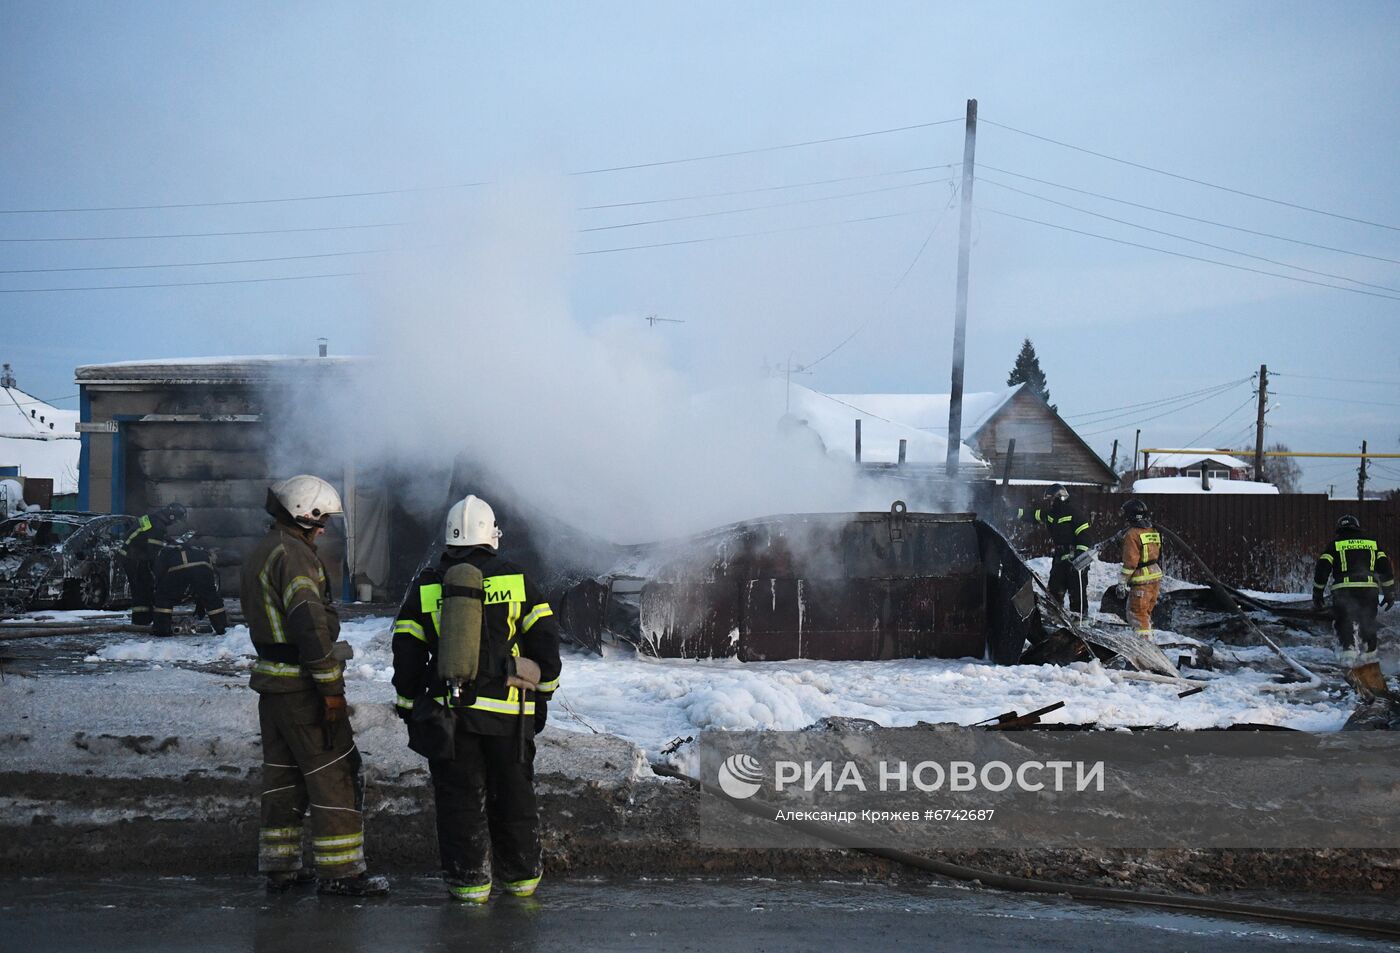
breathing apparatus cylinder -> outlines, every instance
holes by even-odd
[[[483,578],[480,569],[468,563],[459,563],[448,568],[443,577],[442,601],[439,623],[438,675],[447,683],[453,702],[460,700],[463,688],[471,684],[477,677],[481,650],[483,599]]]

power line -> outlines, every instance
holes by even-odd
[[[664,247],[687,245],[800,231],[903,217],[927,213],[932,209],[915,209],[901,212],[827,222],[742,233],[738,233],[701,238],[624,246],[575,252],[576,255],[583,256]]]
[[[1082,438],[1121,430],[1177,413],[1181,411],[1213,399],[1228,391],[1209,394],[1191,403],[1125,424],[1118,424],[1102,430],[1079,434]]]
[[[1278,205],[1351,222],[1394,231],[1400,231],[1400,227],[1345,215],[1216,184],[1121,158],[1029,132],[982,117],[982,122],[1025,136],[1087,154],[1179,180]]]
[[[307,280],[356,276],[363,272],[340,273],[237,279],[166,283],[49,288],[9,289],[0,289],[0,294],[60,292],[181,287],[220,285]]]
[[[1156,398],[1136,403],[1075,414],[1061,415],[1067,420],[1075,420],[1086,417],[1097,417],[1105,415],[1116,416],[1118,411],[1129,411],[1139,408],[1161,405],[1191,398],[1207,392],[1222,390],[1253,379],[1254,375],[1210,386],[1181,394],[1163,398]]]
[[[1241,410],[1254,401],[1255,397],[1252,393],[1239,405],[1233,409],[1206,431],[1189,441],[1186,446],[1191,447],[1198,446],[1203,440],[1233,417]]]
[[[466,189],[491,184],[483,181],[458,184],[268,198],[179,203],[74,207],[0,209],[0,214],[7,215],[146,210],[197,208],[268,204],[380,196]],[[583,176],[665,166],[758,154],[923,129],[963,121],[962,116],[954,119],[922,123],[871,131],[734,151],[574,171],[566,174],[572,176]]]
[[[822,144],[859,139],[934,127],[964,121],[964,116],[951,119],[922,123],[852,134],[808,140],[778,145],[704,155],[576,171],[567,173],[572,176],[582,176],[665,166],[772,152]]]
[[[1359,285],[1400,294],[1400,288],[1366,282],[1343,275],[1313,269],[1257,255],[1226,246],[1211,243],[1096,212],[1043,196],[983,177],[982,181],[995,186],[1051,204],[1115,223],[1139,229],[1156,234],[1259,261],[1307,273],[1349,282]]]
[[[733,209],[715,210],[678,216],[631,222],[581,228],[579,232],[583,233],[605,231],[742,213],[830,201],[907,189],[926,185],[946,183],[952,179],[921,180],[921,181],[855,192],[840,193],[835,195],[814,197]]]
[[[1340,383],[1365,384],[1384,386],[1400,387],[1400,380],[1376,380],[1341,378],[1313,375],[1275,372],[1271,370],[1270,375]]]
[[[1400,403],[1342,398],[1317,395],[1309,395],[1292,393],[1274,392],[1275,396],[1283,396],[1287,397],[1356,404],[1391,407],[1400,407]]]
[[[1400,301],[1400,296],[1337,285],[1292,275],[1282,274],[1147,245],[1123,239],[1119,239],[1010,213],[984,206],[977,206],[981,211],[1115,243],[1214,265],[1336,290],[1390,300]]]
[[[1400,259],[1385,257],[1307,241],[1189,215],[1128,200],[998,168],[979,162],[978,169],[984,169],[1049,186],[1147,211],[1256,236],[1277,240],[1311,248],[1394,264],[1400,264]]]
[[[907,267],[887,293],[880,306],[860,325],[835,346],[812,362],[803,366],[808,371],[842,349],[847,344],[870,325],[875,316],[883,312],[893,296],[902,285],[919,261],[953,204],[960,189],[959,185],[955,186],[946,205],[935,221]]]
[[[259,263],[264,263],[390,253],[394,249],[370,249],[365,250],[286,256],[240,259],[213,260],[189,262],[125,265],[0,270],[0,275],[42,273],[93,271],[135,270],[165,268],[199,267]]]
[[[208,232],[93,236],[17,238],[0,238],[0,243],[38,243],[168,239],[264,235],[400,227],[409,224],[402,222],[266,229]]]
[[[864,180],[923,172],[956,168],[958,163],[933,166],[927,166],[855,176],[849,176],[746,189],[696,194],[663,198],[583,206],[578,207],[578,211],[591,211],[630,207],[745,195]]]

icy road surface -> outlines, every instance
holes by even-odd
[[[447,901],[437,879],[396,879],[391,897],[369,901],[318,897],[308,889],[269,899],[254,878],[160,879],[135,881],[0,880],[0,913],[13,948],[43,953],[238,951],[302,953],[307,950],[381,951],[525,950],[699,951],[703,953],[921,949],[965,953],[1018,950],[1073,953],[1130,949],[1138,953],[1195,950],[1223,952],[1394,949],[1384,941],[1288,926],[1134,908],[1102,906],[938,886],[742,881],[545,881],[533,902],[499,897],[479,909]],[[1386,918],[1388,911],[1370,903],[1362,913]]]

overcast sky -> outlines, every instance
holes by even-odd
[[[582,327],[619,323],[696,383],[789,361],[817,365],[801,381],[829,393],[947,391],[959,217],[951,188],[962,153],[965,100],[981,104],[968,334],[968,390],[1001,388],[1023,336],[1034,339],[1056,404],[1106,458],[1115,436],[1129,449],[1140,425],[1145,446],[1252,445],[1252,375],[1267,362],[1277,396],[1268,438],[1311,451],[1400,450],[1400,205],[1395,158],[1400,129],[1400,5],[1391,2],[1305,3],[415,3],[10,3],[0,4],[0,350],[26,389],[48,399],[74,395],[73,367],[102,361],[215,354],[312,353],[319,335],[338,353],[372,353],[386,334],[410,334],[381,278],[395,263],[472,231],[482,205],[527,197],[511,240],[562,249],[551,277]],[[1355,461],[1309,464],[1305,488],[1355,487]],[[186,283],[181,287],[24,293],[11,290]],[[289,260],[184,267],[66,270],[272,258]],[[1400,484],[1400,461],[1381,462],[1375,485]],[[236,231],[260,235],[117,239]],[[651,329],[646,314],[675,319]]]

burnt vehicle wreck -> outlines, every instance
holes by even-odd
[[[120,561],[122,544],[138,523],[135,516],[42,511],[23,514],[0,523],[0,609],[15,612],[44,608],[87,609],[120,608],[130,603],[129,585]]]
[[[870,660],[902,658],[989,658],[1003,665],[1019,662],[1025,642],[1039,643],[1046,637],[1030,571],[996,529],[972,514],[911,513],[898,501],[889,512],[834,513],[775,516],[737,523],[679,541],[633,548],[613,570],[575,584],[560,598],[562,628],[576,642],[597,652],[608,641],[627,641],[649,656],[691,658]]]

